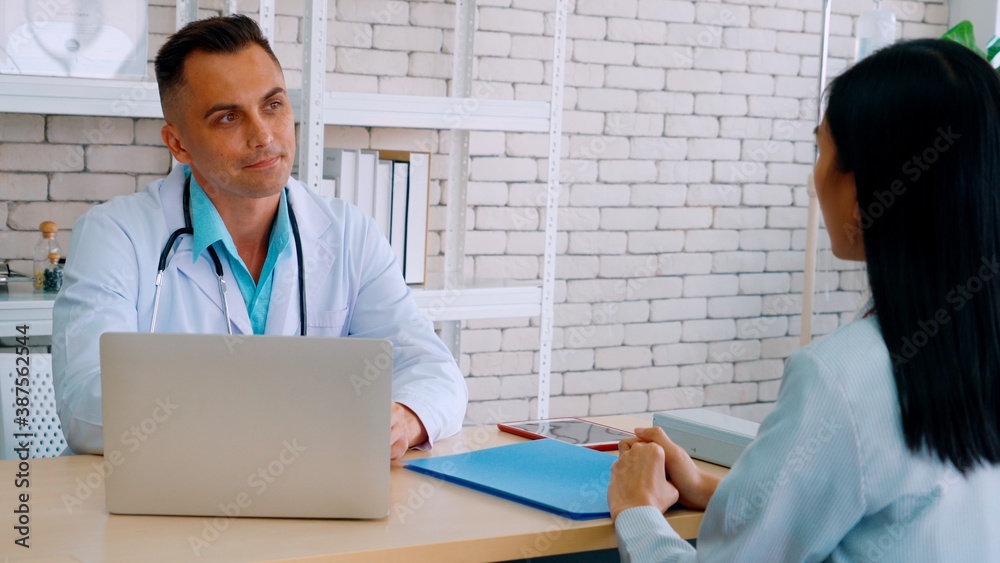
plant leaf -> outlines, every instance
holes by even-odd
[[[976,45],[974,34],[973,26],[971,22],[967,20],[963,20],[945,33],[941,39],[949,40],[960,44],[976,52],[981,56],[986,58],[986,54]]]
[[[994,35],[987,44],[987,59],[992,63],[997,56],[1000,51],[1000,36],[996,36]]]

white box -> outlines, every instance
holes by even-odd
[[[759,424],[735,417],[703,409],[684,409],[670,411],[658,412],[654,414],[653,424],[662,428],[673,442],[683,447],[691,457],[730,468],[742,452],[757,435]]]

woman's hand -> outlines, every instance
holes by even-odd
[[[618,460],[613,464],[608,494],[608,502],[612,519],[616,519],[619,513],[629,508],[641,506],[653,506],[663,512],[678,500],[678,490],[667,481],[664,466],[664,450],[656,443],[638,442],[621,452]]]
[[[640,444],[654,443],[662,448],[663,452],[666,477],[679,493],[679,500],[682,505],[689,508],[704,510],[715,491],[719,481],[719,477],[699,469],[684,449],[671,441],[661,427],[635,429],[636,437],[621,441],[619,447],[621,454]]]

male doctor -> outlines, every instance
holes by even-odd
[[[118,197],[85,213],[75,225],[62,290],[54,305],[53,351],[55,390],[62,428],[73,453],[103,453],[99,337],[105,332],[227,333],[226,314],[212,253],[217,255],[229,287],[228,309],[233,334],[300,334],[300,312],[295,227],[300,233],[307,312],[307,335],[379,337],[392,341],[394,352],[391,457],[396,460],[410,447],[429,448],[434,441],[459,431],[467,403],[467,387],[451,355],[418,310],[391,251],[375,223],[356,208],[341,201],[320,198],[290,176],[295,150],[293,112],[280,65],[256,23],[242,15],[194,21],[171,37],[158,53],[155,68],[165,122],[161,136],[180,166],[139,193]],[[163,275],[155,326],[151,326],[159,256],[171,233],[185,225],[185,190],[193,233],[179,237]]]

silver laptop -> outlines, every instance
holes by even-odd
[[[105,458],[112,470],[106,479],[106,500],[110,513],[131,514],[327,518],[382,518],[389,512],[391,345],[386,340],[351,338],[105,333],[100,341]]]

